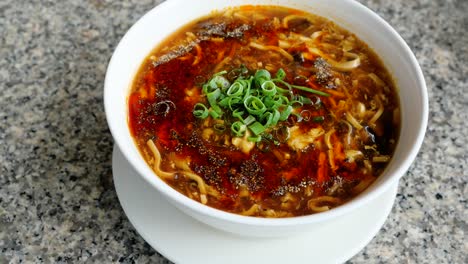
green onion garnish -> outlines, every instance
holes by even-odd
[[[194,107],[193,113],[195,117],[199,118],[204,119],[209,116],[209,111],[206,107],[206,106],[200,103],[197,103]]]
[[[310,98],[294,93],[294,89],[311,93],[322,96],[330,96],[327,93],[307,87],[294,85],[285,82],[286,74],[283,69],[278,70],[273,79],[269,71],[262,69],[256,71],[254,75],[248,75],[249,71],[243,66],[237,71],[240,73],[232,83],[224,76],[228,72],[224,71],[214,74],[212,78],[202,86],[202,92],[206,97],[208,105],[200,103],[195,104],[193,111],[193,115],[198,118],[204,119],[210,116],[215,119],[223,119],[224,125],[216,124],[214,129],[219,132],[223,132],[226,127],[230,127],[233,135],[239,137],[243,137],[248,129],[251,133],[247,140],[254,142],[258,142],[262,141],[262,136],[271,136],[271,131],[279,122],[287,120],[291,114],[301,115],[293,112],[294,108],[298,108],[308,104],[314,104]],[[316,117],[315,122],[323,121]]]

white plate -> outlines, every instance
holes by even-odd
[[[156,250],[170,260],[177,263],[221,263],[225,264],[232,263],[341,263],[347,260],[360,251],[372,239],[382,226],[391,210],[396,195],[398,183],[396,183],[381,196],[358,209],[335,220],[329,222],[314,231],[291,237],[270,239],[240,237],[214,229],[195,220],[177,209],[170,204],[141,178],[137,174],[123,156],[118,147],[114,145],[113,158],[113,174],[115,187],[121,204],[128,218],[140,235]]]

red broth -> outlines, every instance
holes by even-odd
[[[374,52],[354,35],[326,19],[296,10],[273,6],[244,6],[215,12],[185,26],[168,38],[148,55],[135,78],[128,99],[128,122],[131,133],[142,155],[158,176],[179,192],[206,205],[233,213],[263,217],[286,217],[311,214],[328,210],[344,203],[362,192],[382,173],[390,159],[397,141],[400,124],[398,96],[391,77]],[[282,68],[285,74],[284,81],[292,85],[311,88],[327,94],[325,96],[294,89],[288,95],[309,99],[307,104],[296,105],[287,119],[272,126],[255,139],[234,135],[230,128],[234,121],[229,112],[220,117],[196,118],[193,113],[196,103],[209,104],[202,88],[217,72],[226,71],[221,76],[231,85],[239,78],[247,79],[261,69],[268,71],[273,76]],[[286,88],[282,83],[277,87]]]

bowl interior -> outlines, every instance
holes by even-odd
[[[426,126],[428,109],[426,89],[423,76],[415,57],[401,37],[383,20],[367,8],[352,0],[316,0],[312,1],[302,0],[219,0],[215,1],[207,0],[192,1],[173,0],[165,2],[149,12],[136,23],[121,40],[109,64],[105,82],[104,98],[107,118],[113,137],[125,156],[145,180],[173,202],[189,207],[204,214],[243,223],[267,225],[276,225],[324,220],[341,214],[358,206],[382,193],[404,174],[414,159],[422,142]],[[142,158],[132,139],[127,123],[127,98],[132,80],[143,60],[156,45],[182,26],[217,9],[244,4],[280,5],[303,10],[328,18],[349,31],[354,33],[377,53],[394,78],[399,92],[401,108],[402,124],[399,142],[392,160],[385,171],[372,186],[352,201],[327,212],[308,216],[285,219],[261,219],[230,214],[200,204],[174,190],[155,175]]]

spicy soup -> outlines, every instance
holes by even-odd
[[[154,49],[143,62],[133,82],[128,100],[128,120],[130,131],[143,157],[156,174],[172,187],[190,198],[212,207],[238,214],[263,217],[288,217],[322,212],[345,203],[363,191],[382,173],[390,159],[397,142],[400,123],[398,98],[392,78],[375,53],[356,36],[324,18],[297,10],[274,6],[243,6],[214,12],[183,27]]]

